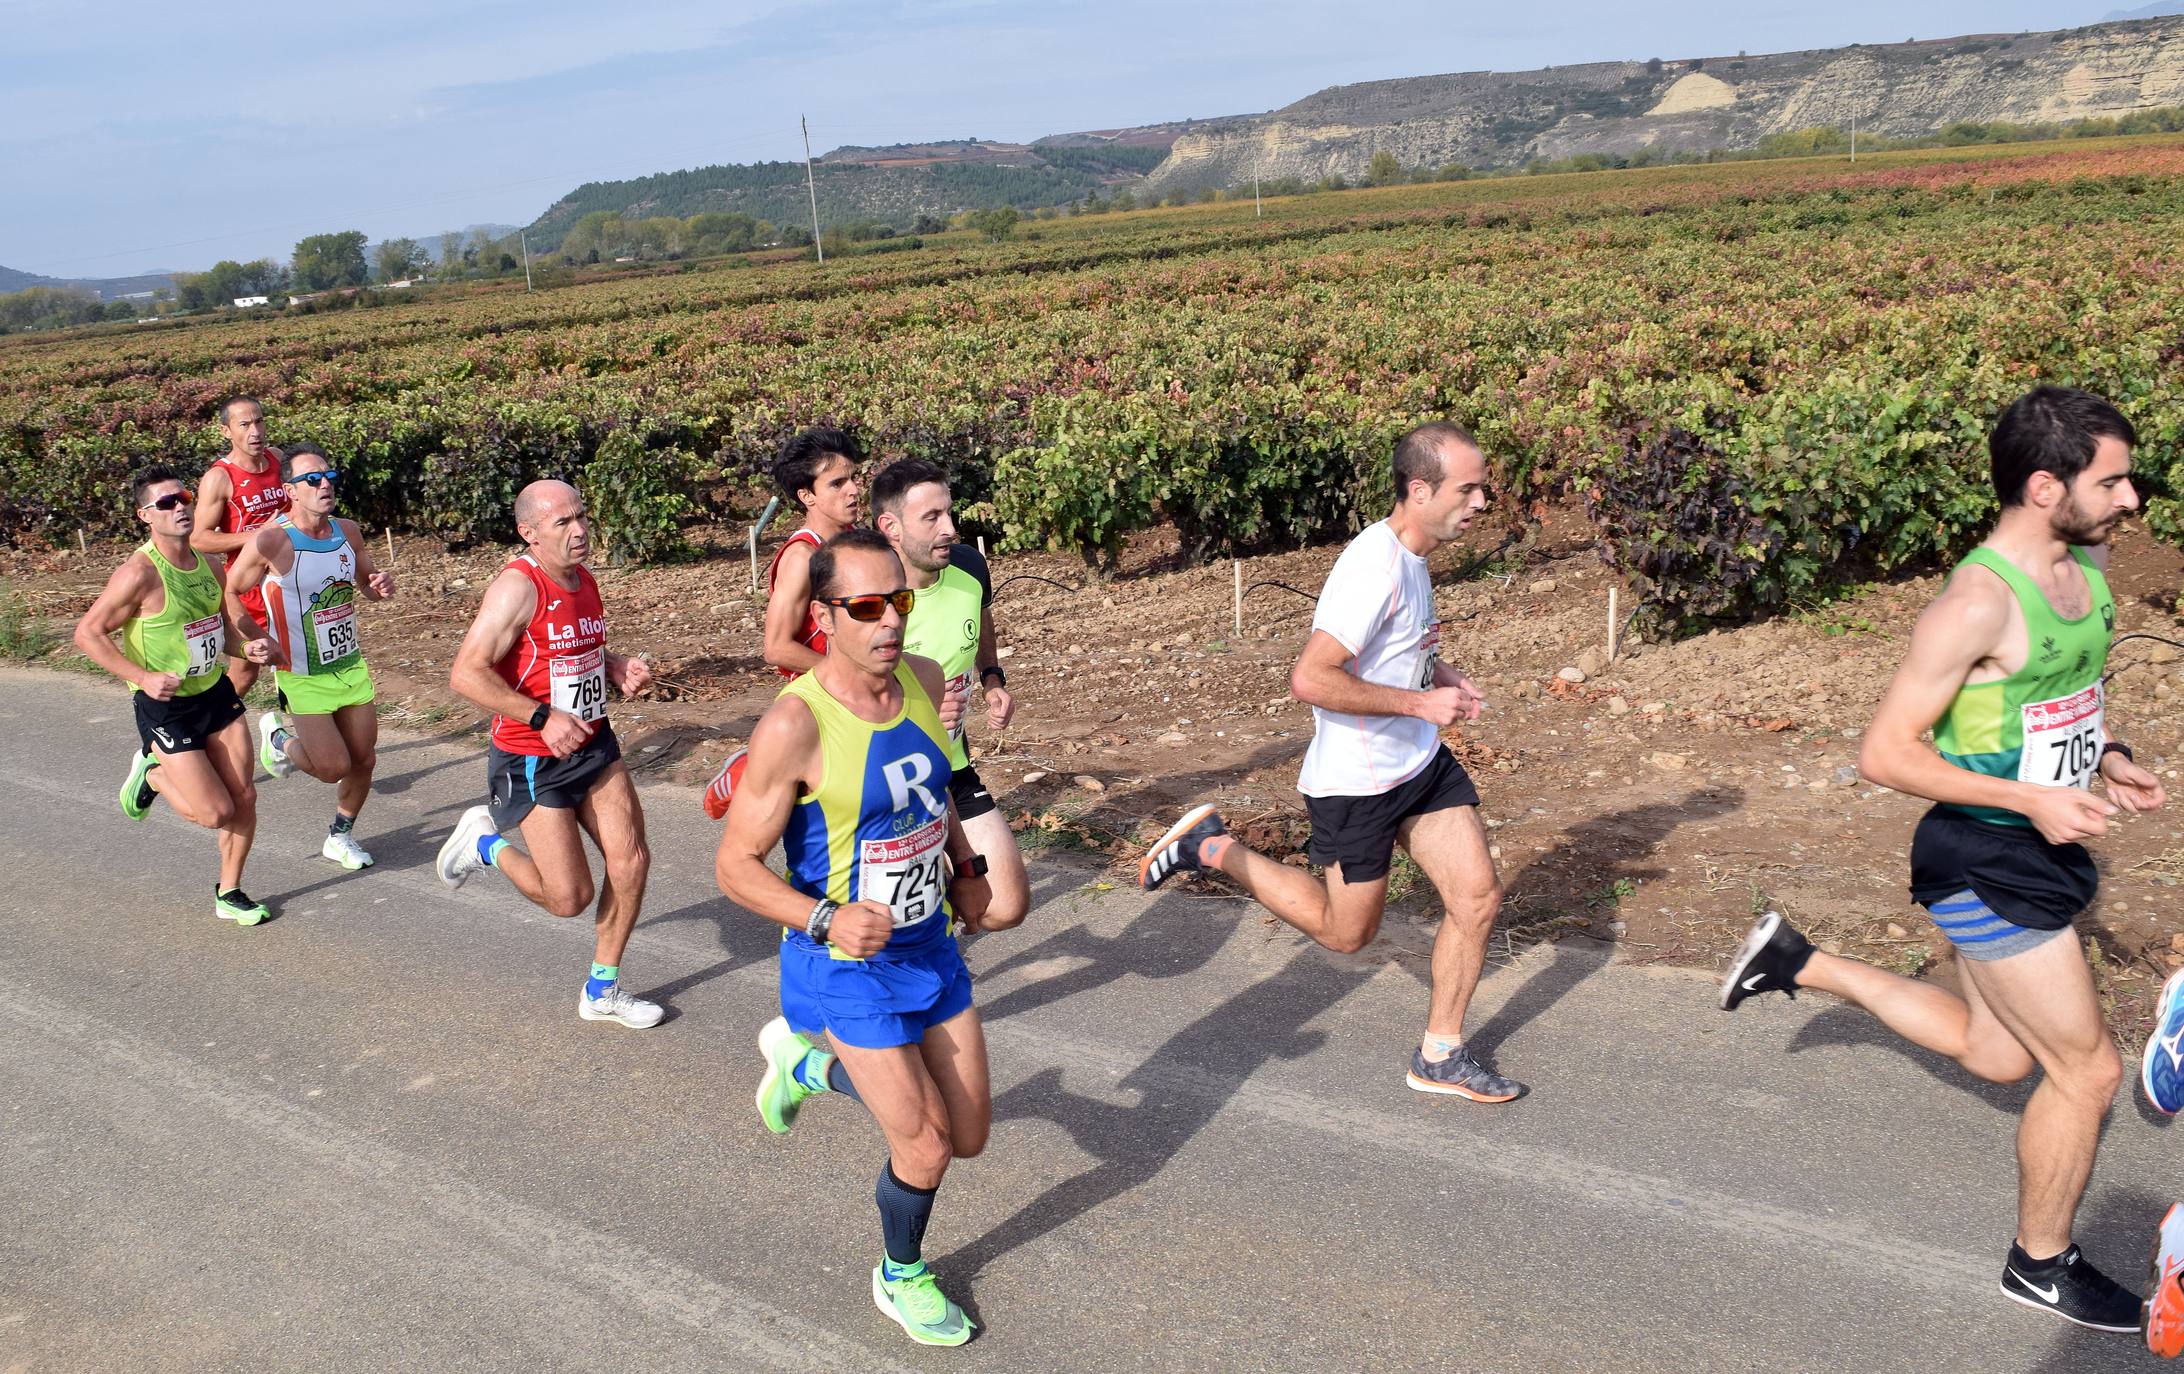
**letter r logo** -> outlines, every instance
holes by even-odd
[[[944,815],[945,807],[924,784],[933,774],[932,760],[922,754],[911,754],[885,762],[881,770],[888,783],[892,809],[899,812],[908,809],[913,791],[923,803],[929,815]]]

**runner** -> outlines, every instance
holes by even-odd
[[[2017,1130],[2018,1230],[1999,1282],[2005,1297],[2098,1330],[2137,1331],[2141,1302],[2094,1267],[2071,1240],[2072,1223],[2122,1068],[2071,920],[2095,899],[2098,872],[2082,841],[2107,834],[2110,814],[2147,811],[2164,802],[2164,787],[2103,731],[2101,680],[2116,611],[2103,572],[2111,532],[2139,504],[2129,476],[2136,432],[2109,403],[2083,392],[2043,385],[2007,407],[1990,436],[1993,483],[2003,506],[1993,533],[1964,559],[1921,618],[1861,745],[1860,769],[1873,783],[1933,801],[1911,843],[1911,892],[1955,947],[1960,994],[1818,950],[1774,912],[1756,923],[1722,985],[1722,1007],[1732,1010],[1753,993],[1814,987],[1858,1004],[1900,1035],[1993,1082],[2011,1083],[2043,1069]],[[2105,799],[2087,790],[2097,772],[2105,782]]]
[[[786,1133],[805,1098],[830,1090],[858,1097],[878,1120],[890,1152],[876,1185],[885,1252],[871,1279],[875,1304],[922,1345],[961,1345],[975,1326],[939,1289],[922,1256],[922,1238],[949,1161],[981,1153],[991,1124],[991,1095],[983,1030],[949,918],[978,929],[986,906],[984,867],[950,813],[946,740],[935,706],[943,690],[938,666],[903,652],[903,627],[915,601],[897,557],[876,531],[855,528],[831,538],[810,561],[810,578],[827,647],[817,669],[786,684],[754,730],[744,779],[717,854],[717,878],[730,899],[785,927],[779,967],[782,1012],[759,1036],[766,1063],[757,1102],[768,1129]],[[778,841],[786,849],[787,881],[767,868],[765,858]]]
[[[513,515],[527,550],[496,576],[454,660],[449,685],[494,716],[486,761],[490,803],[469,809],[439,851],[437,869],[444,883],[459,888],[471,872],[496,867],[529,900],[557,917],[577,917],[591,904],[595,887],[582,839],[587,833],[604,858],[605,879],[599,884],[594,961],[579,1002],[579,1016],[642,1029],[658,1024],[663,1008],[633,995],[620,984],[620,963],[640,910],[650,864],[642,811],[607,715],[607,686],[632,696],[652,680],[647,662],[607,651],[604,615],[596,583],[587,569],[589,522],[580,494],[566,483],[540,480],[517,496]],[[517,849],[501,836],[518,826],[526,849]]]
[[[269,918],[268,908],[245,895],[240,884],[256,828],[255,799],[243,705],[221,667],[226,646],[245,644],[223,607],[220,561],[191,549],[192,495],[174,470],[156,465],[141,470],[132,480],[132,502],[151,535],[116,571],[74,630],[74,643],[92,662],[129,684],[141,744],[119,794],[122,812],[131,820],[143,820],[156,796],[165,796],[183,819],[216,831],[220,860],[214,915],[247,927]],[[245,649],[261,663],[268,646],[259,643]]]
[[[377,723],[374,684],[361,650],[356,621],[357,599],[383,600],[395,590],[390,574],[376,568],[356,523],[332,515],[341,474],[318,445],[293,445],[281,462],[291,501],[289,512],[261,526],[235,557],[226,585],[226,610],[248,640],[272,637],[279,709],[260,713],[258,761],[274,779],[285,778],[298,769],[337,788],[336,808],[321,855],[351,871],[372,865],[373,857],[354,840],[353,826],[370,791],[376,760]],[[262,586],[268,621],[255,619],[244,598]]]
[[[2184,1204],[2174,1204],[2166,1211],[2157,1236],[2149,1292],[2143,1319],[2143,1337],[2150,1352],[2164,1358],[2175,1358],[2184,1351]]]
[[[826,540],[854,524],[859,490],[855,471],[864,458],[853,437],[838,429],[816,428],[797,433],[785,443],[773,467],[774,478],[787,498],[803,508],[806,522],[775,553],[767,568],[768,602],[763,628],[763,655],[785,677],[793,677],[814,667],[825,650],[825,637],[813,612],[807,568],[814,551]],[[717,821],[724,816],[744,765],[745,753],[741,749],[727,759],[707,788],[702,801],[707,815]]]
[[[957,542],[948,479],[940,468],[922,460],[904,459],[883,468],[870,486],[873,521],[899,556],[916,599],[904,631],[904,652],[937,661],[947,682],[938,713],[948,738],[951,796],[959,820],[974,850],[987,861],[991,898],[981,929],[998,930],[1017,926],[1029,910],[1029,879],[1013,831],[971,764],[966,739],[969,701],[974,681],[984,693],[988,728],[998,731],[1010,724],[1016,706],[997,658],[990,572],[977,549]]]
[[[1440,727],[1478,718],[1485,705],[1473,682],[1439,657],[1440,628],[1427,561],[1432,551],[1458,536],[1487,504],[1485,459],[1475,440],[1459,426],[1441,421],[1419,426],[1398,440],[1392,463],[1396,504],[1391,516],[1362,532],[1342,553],[1321,592],[1310,636],[1290,676],[1293,696],[1314,707],[1315,731],[1298,780],[1312,821],[1309,860],[1326,868],[1324,882],[1235,843],[1212,804],[1193,807],[1153,846],[1139,866],[1140,886],[1153,890],[1179,870],[1222,872],[1278,917],[1333,951],[1356,952],[1373,940],[1384,914],[1393,846],[1399,842],[1432,881],[1447,910],[1432,947],[1430,1011],[1422,1043],[1412,1057],[1406,1082],[1417,1091],[1498,1104],[1524,1095],[1526,1087],[1493,1071],[1463,1040],[1462,1025],[1502,897],[1470,777],[1437,737]]]
[[[266,444],[263,406],[254,397],[237,396],[224,403],[220,411],[221,428],[229,444],[229,453],[213,463],[200,480],[198,495],[209,516],[192,535],[191,544],[199,553],[215,553],[231,563],[256,530],[289,507],[290,497],[280,470],[281,452]],[[257,664],[241,658],[231,660],[226,672],[239,698],[248,693],[258,678]],[[267,618],[261,590],[253,587],[241,602],[252,618],[263,624]]]

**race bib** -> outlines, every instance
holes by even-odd
[[[596,647],[588,652],[552,659],[550,670],[550,703],[555,709],[569,713],[588,723],[604,719],[606,715],[606,688],[603,647]]]
[[[220,671],[220,662],[224,649],[224,624],[221,616],[217,614],[185,624],[184,630],[188,659],[183,677],[196,677]]]
[[[311,612],[311,619],[316,651],[315,662],[322,667],[337,664],[357,654],[360,647],[357,633],[354,601],[350,601]]]
[[[2086,788],[2097,771],[2103,739],[2103,705],[2100,685],[2094,684],[2070,696],[2024,705],[2021,710],[2023,743],[2017,780],[2044,786]]]
[[[941,816],[905,834],[882,839],[866,839],[859,842],[859,900],[877,902],[890,908],[896,928],[914,925],[942,911],[946,889],[945,862],[946,816]]]
[[[1416,651],[1420,656],[1415,690],[1430,690],[1434,685],[1433,676],[1437,665],[1441,634],[1441,623],[1436,620],[1427,625]]]

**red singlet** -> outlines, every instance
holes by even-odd
[[[226,532],[241,534],[257,529],[277,515],[290,509],[291,499],[281,478],[282,461],[270,447],[267,451],[267,467],[263,472],[251,473],[226,456],[216,460],[214,466],[227,473],[231,489],[223,511],[223,527]],[[247,589],[240,598],[246,608],[262,623],[267,619],[262,586]]]
[[[593,723],[606,722],[605,630],[602,605],[594,577],[581,564],[575,568],[578,585],[573,592],[556,584],[528,554],[513,559],[506,568],[522,571],[533,583],[536,602],[526,633],[494,667],[499,676],[520,694]],[[491,741],[506,753],[548,757],[552,752],[527,722],[496,715],[491,724]]]
[[[809,528],[801,528],[787,539],[770,561],[767,572],[767,584],[770,599],[776,579],[779,562],[788,549],[800,543],[807,543],[816,551],[824,542]],[[798,641],[823,656],[826,649],[826,635],[820,628],[807,600]],[[794,672],[784,669],[777,669],[784,678],[794,678],[801,675],[801,671]]]

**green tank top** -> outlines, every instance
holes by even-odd
[[[207,556],[199,554],[194,569],[176,569],[149,540],[138,550],[147,555],[161,579],[165,600],[158,614],[130,619],[123,628],[123,656],[146,671],[172,673],[182,678],[175,694],[179,699],[210,689],[223,675],[224,631],[220,583]]]
[[[958,544],[951,552],[950,562],[933,585],[919,591],[904,632],[904,651],[932,659],[940,666],[950,691],[959,691],[968,686],[974,670],[985,610],[991,599],[986,567],[973,548]],[[965,725],[961,720],[947,738],[947,751],[951,767],[961,769],[969,766]]]
[[[2026,663],[2009,677],[1962,687],[1935,729],[1935,748],[1951,763],[1972,772],[2047,786],[2087,787],[2096,772],[2104,739],[2101,681],[2115,618],[2114,599],[2102,573],[2082,549],[2071,550],[2088,583],[2092,601],[2086,614],[2074,620],[2060,617],[2031,578],[1993,549],[1974,549],[1959,565],[1977,564],[1999,575],[2017,598],[2027,629]],[[2016,812],[1997,808],[1952,806],[1977,819],[2001,825],[2029,826],[2029,819]]]

